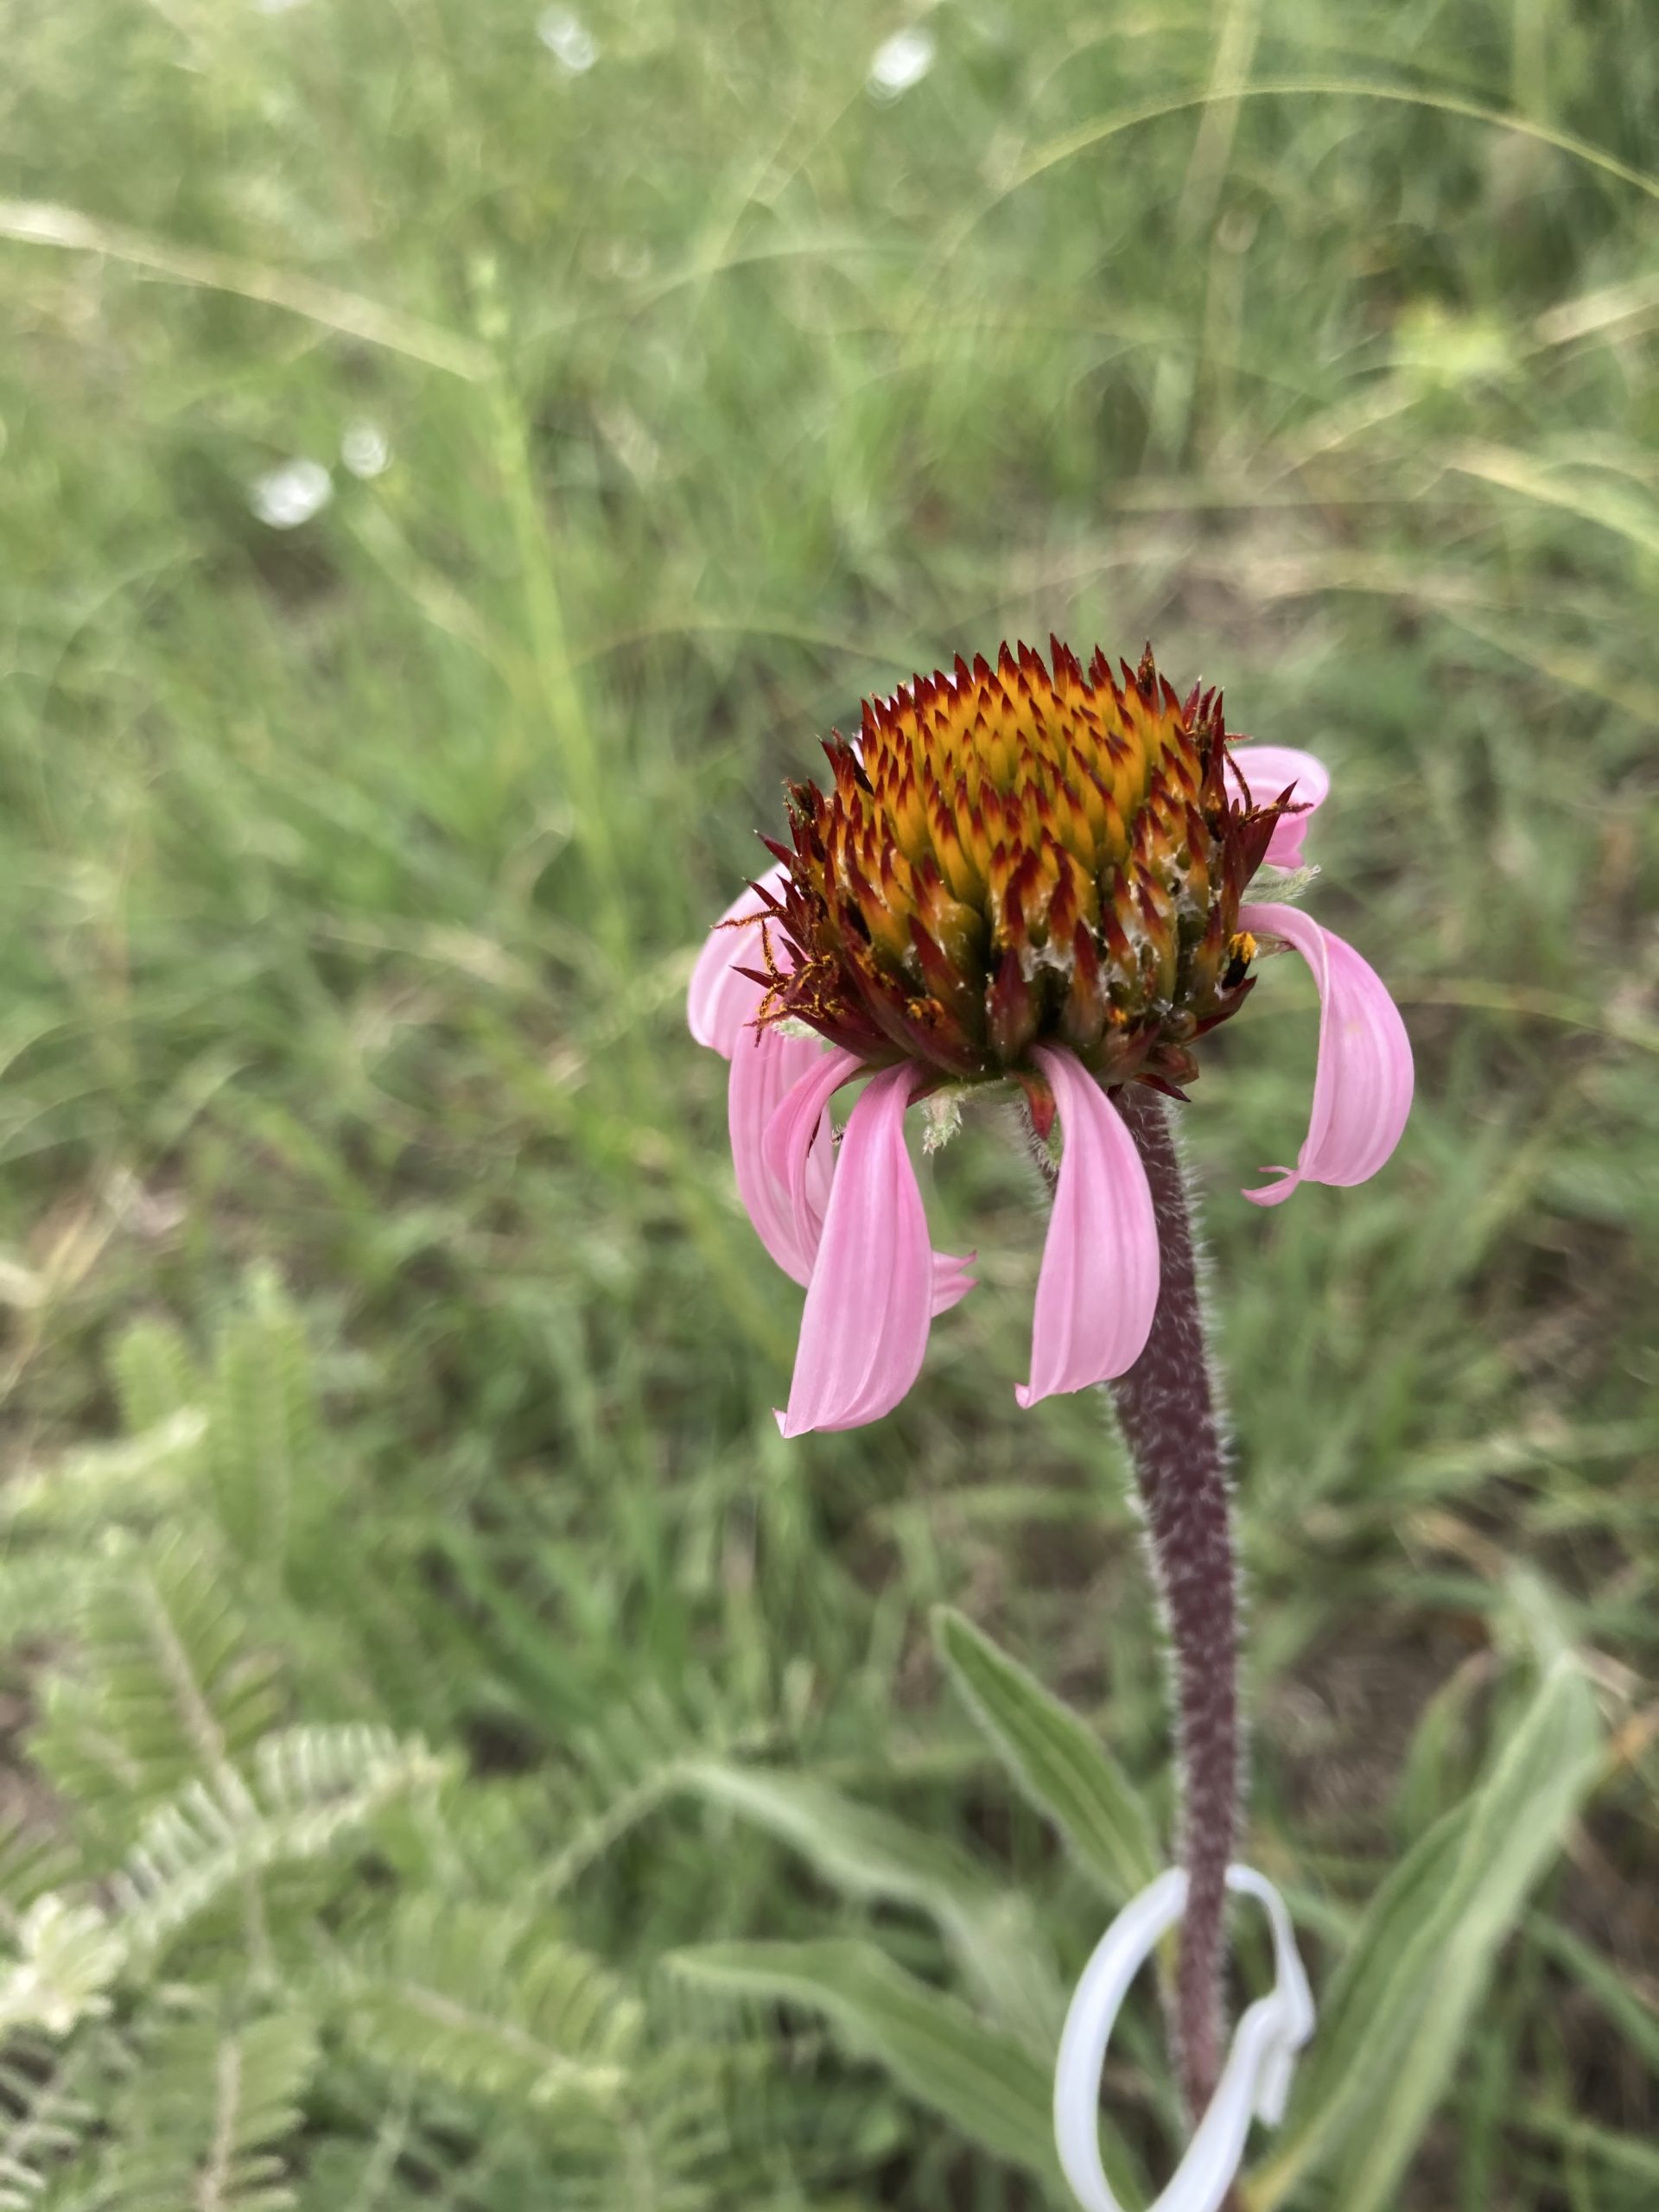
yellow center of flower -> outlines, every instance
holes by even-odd
[[[1242,1002],[1253,947],[1236,932],[1239,896],[1261,860],[1275,817],[1229,794],[1220,696],[1195,690],[1183,704],[1147,656],[1118,682],[1098,652],[1086,673],[1074,654],[1054,640],[1050,664],[1027,647],[913,680],[890,698],[866,702],[857,747],[836,736],[825,746],[834,783],[790,786],[792,848],[773,847],[789,872],[766,931],[772,985],[761,1020],[798,1019],[874,1064],[910,1058],[956,1078],[1022,1072],[1038,1042],[1063,1043],[1109,1084],[1140,1077],[1173,1086],[1196,1071],[1186,1044]]]

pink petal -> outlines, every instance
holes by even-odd
[[[751,1022],[763,993],[750,979],[736,973],[738,966],[761,966],[762,946],[759,918],[766,910],[757,885],[750,885],[733,901],[709,935],[696,963],[688,991],[688,1022],[694,1039],[730,1059],[738,1037]],[[777,890],[786,873],[779,863],[758,880],[758,885]],[[786,950],[776,929],[770,933],[774,957],[783,967]],[[722,925],[749,916],[757,918],[753,929],[731,928]]]
[[[965,1269],[973,1262],[976,1254],[957,1256],[934,1251],[931,1255],[933,1269],[931,1313],[934,1319],[959,1303],[976,1286],[977,1279],[967,1274]]]
[[[861,1072],[862,1064],[856,1054],[837,1048],[826,1052],[819,1044],[815,1058],[801,1073],[794,1089],[781,1101],[762,1134],[762,1154],[767,1171],[785,1193],[807,1255],[807,1281],[817,1250],[830,1194],[835,1157],[833,1139],[826,1145],[823,1116],[834,1091]]]
[[[817,1037],[785,1037],[774,1028],[740,1028],[732,1053],[728,1098],[728,1125],[738,1191],[757,1233],[775,1262],[798,1284],[809,1283],[834,1166],[834,1135],[826,1106],[831,1092],[861,1071],[857,1056],[844,1052],[827,1053]],[[799,1170],[792,1185],[788,1155],[777,1166],[766,1146],[767,1130],[785,1109],[799,1122]],[[761,988],[750,983],[758,1004]]]
[[[1033,1054],[1053,1092],[1065,1134],[1064,1148],[1036,1294],[1031,1381],[1015,1391],[1022,1408],[1055,1393],[1076,1390],[1123,1374],[1139,1357],[1150,1332],[1159,1294],[1160,1258],[1153,1200],[1140,1159],[1128,1129],[1108,1096],[1069,1052],[1039,1046]]]
[[[1408,1115],[1414,1085],[1412,1051],[1402,1017],[1380,979],[1353,949],[1296,908],[1276,905],[1245,905],[1239,909],[1240,929],[1283,939],[1307,961],[1318,986],[1322,1009],[1311,1122],[1294,1170],[1276,1170],[1282,1180],[1243,1193],[1258,1205],[1281,1204],[1303,1179],[1340,1186],[1360,1183],[1376,1173],[1395,1149]]]
[[[1230,749],[1227,760],[1238,791],[1256,807],[1272,804],[1293,785],[1292,804],[1306,810],[1282,815],[1275,824],[1265,858],[1273,866],[1288,868],[1303,865],[1303,841],[1313,811],[1323,803],[1330,789],[1329,772],[1315,756],[1298,749],[1268,744],[1255,744]]]
[[[780,1258],[751,1204],[750,1213],[772,1255],[798,1281],[808,1282],[817,1250],[830,1195],[836,1155],[833,1136],[825,1109],[834,1091],[861,1071],[857,1056],[836,1050],[800,1075],[793,1090],[779,1103],[764,1132],[760,1153],[769,1182],[784,1194],[789,1210],[791,1232],[804,1264],[800,1271]],[[965,1271],[974,1257],[933,1254],[933,1316],[937,1316],[961,1300],[976,1285]]]
[[[905,1114],[912,1090],[924,1079],[921,1071],[902,1065],[877,1073],[853,1109],[840,1147],[820,1244],[807,1295],[788,1409],[779,1420],[786,1438],[817,1429],[842,1429],[875,1420],[900,1402],[920,1372],[929,1332],[934,1274],[921,1196],[905,1141]]]

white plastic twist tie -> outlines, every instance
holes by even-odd
[[[1286,1907],[1273,1884],[1249,1866],[1233,1864],[1225,1875],[1229,1890],[1258,1897],[1270,1916],[1276,1978],[1273,1992],[1252,2003],[1238,2023],[1216,2091],[1173,2177],[1148,2212],[1217,2212],[1240,2168],[1252,2117],[1274,2126],[1283,2115],[1297,2054],[1310,2038],[1316,2021],[1313,2000]],[[1086,1965],[1068,2012],[1056,2064],[1053,2108],[1056,2142],[1063,2171],[1084,2212],[1123,2212],[1104,2175],[1099,2148],[1098,2100],[1105,2053],[1119,2010],[1138,1972],[1160,1939],[1185,1914],[1189,1877],[1173,1868],[1140,1893],[1115,1920]]]

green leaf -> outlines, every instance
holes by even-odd
[[[836,1939],[803,1942],[709,1945],[670,1955],[672,1971],[696,1986],[735,1997],[796,2005],[824,2018],[849,2052],[878,2063],[903,2088],[982,2148],[1058,2187],[1059,2176],[1052,2141],[1049,2069],[1018,2042],[976,2019],[960,2003],[905,1973],[874,1946],[861,1942]]]
[[[1528,1925],[1528,1936],[1549,1957],[1568,1972],[1600,2006],[1651,2073],[1659,2077],[1659,2011],[1643,1997],[1609,1960],[1565,1927],[1536,1916]]]
[[[1044,2056],[1057,2048],[1065,2005],[1063,1993],[1028,1900],[990,1885],[967,1856],[944,1840],[920,1834],[885,1812],[854,1802],[818,1780],[717,1761],[699,1761],[684,1770],[684,1786],[763,1827],[806,1858],[827,1881],[849,1897],[912,1905],[936,1921],[976,1994],[995,2017]]]
[[[253,1786],[229,1768],[211,1785],[195,1781],[175,1800],[152,1811],[125,1863],[107,1879],[97,1901],[48,1891],[35,1896],[13,1933],[14,1958],[0,1960],[0,2032],[36,2024],[55,2037],[110,2008],[106,1993],[118,1980],[151,1970],[179,1932],[231,1892],[276,1866],[327,1860],[351,1832],[366,1827],[397,1800],[435,1787],[445,1770],[419,1741],[401,1741],[382,1729],[350,1725],[278,1732],[256,1747]],[[340,1853],[340,1879],[348,1878],[352,1864]]]
[[[137,1436],[159,1427],[200,1403],[200,1385],[190,1351],[179,1329],[170,1321],[146,1316],[125,1329],[117,1344],[111,1366],[127,1432]]]
[[[25,1466],[0,1491],[0,1520],[10,1529],[36,1536],[45,1532],[84,1540],[117,1522],[149,1525],[163,1514],[175,1511],[206,1429],[206,1418],[199,1408],[183,1408],[145,1430],[114,1442],[82,1446],[42,1467]]]
[[[137,2207],[191,2206],[194,2212],[277,2212],[295,2201],[277,2146],[296,2132],[302,2119],[296,2102],[316,2063],[313,2024],[302,2013],[270,2016],[233,2029],[210,2019],[172,2021],[139,2041],[138,2063],[117,2112],[124,2144],[111,2171],[118,2203]]]
[[[85,2140],[107,2121],[107,2081],[98,2077],[89,2083],[89,2039],[81,2038],[62,2050],[11,2036],[0,2059],[0,2212],[65,2212],[79,2200],[61,2185],[67,2166]],[[73,2164],[83,2171],[90,2161],[76,2158]],[[90,2086],[99,2093],[95,2100],[85,2094]]]
[[[426,1897],[400,1910],[386,1938],[347,1967],[346,2008],[353,2044],[387,2066],[440,2078],[458,2090],[536,2107],[576,2096],[604,2105],[615,2098],[628,2080],[627,2057],[638,2028],[639,2008],[597,1962],[565,1942],[555,1929],[516,1910]]]
[[[1162,1869],[1153,1821],[1134,1785],[1084,1722],[958,1611],[941,1606],[932,1617],[939,1653],[975,1720],[988,1737],[1022,1794],[1051,1820],[1110,1903],[1120,1903],[1154,1880]]]
[[[1515,2116],[1521,2132],[1565,2147],[1618,2173],[1625,2174],[1647,2185],[1641,2201],[1651,2204],[1656,2199],[1647,2190],[1659,2191],[1659,2149],[1649,2139],[1619,2132],[1556,2108],[1522,2105]]]
[[[14,1815],[0,1818],[0,1925],[13,1936],[26,1908],[46,1891],[62,1885],[78,1870],[79,1854],[68,1839],[48,1826],[26,1823]]]
[[[1377,2212],[1387,2204],[1453,2077],[1455,2061],[1500,1948],[1585,1796],[1596,1770],[1599,1732],[1591,1691],[1579,1666],[1566,1655],[1550,1668],[1478,1792],[1430,1830],[1377,1894],[1335,1986],[1283,2145],[1255,2178],[1247,2196],[1253,2212],[1271,2212],[1310,2169],[1348,2152],[1336,2193],[1344,2212]]]
[[[1343,2094],[1357,2100],[1366,2093],[1366,2069],[1381,2023],[1410,2004],[1422,1964],[1412,1944],[1443,1900],[1473,1808],[1466,1802],[1441,1817],[1380,1886],[1319,2008],[1317,2036],[1303,2063],[1293,2118],[1302,2109],[1323,2112],[1334,2127]]]
[[[81,1601],[87,1576],[84,1559],[67,1546],[55,1546],[0,1554],[0,1639],[7,1649],[31,1640],[59,1637]]]
[[[120,1940],[96,1904],[72,1903],[50,1891],[36,1898],[23,1917],[16,1935],[16,1957],[0,1972],[0,2035],[10,2035],[20,2026],[39,2025],[53,2036],[66,2036],[83,2018],[109,2011],[107,1991],[120,1970],[125,1955]]]
[[[276,1731],[257,1746],[252,1788],[238,1773],[226,1772],[213,1788],[197,1782],[149,1817],[130,1856],[108,1885],[115,1920],[130,1961],[162,1955],[175,1935],[238,1885],[277,1866],[328,1861],[348,1834],[365,1828],[398,1800],[435,1789],[446,1770],[418,1738],[402,1739],[367,1724]],[[341,1856],[342,1876],[351,1867]]]
[[[238,1557],[261,1576],[280,1585],[285,1573],[296,1520],[303,1517],[319,1478],[320,1442],[310,1359],[302,1323],[272,1274],[260,1273],[251,1286],[250,1310],[228,1324],[219,1339],[209,1400],[208,1470],[220,1523]]]
[[[194,1779],[215,1783],[248,1751],[275,1719],[279,1701],[276,1665],[252,1639],[226,1583],[222,1558],[213,1548],[183,1535],[114,1547],[82,1576],[70,1622],[78,1637],[73,1669],[53,1678],[48,1694],[48,1719],[31,1745],[35,1758],[82,1820],[130,1832],[134,1816]]]

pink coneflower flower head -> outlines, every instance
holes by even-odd
[[[1295,1166],[1249,1197],[1276,1205],[1303,1180],[1351,1185],[1374,1174],[1395,1149],[1409,1107],[1414,1071],[1404,1027],[1383,986],[1357,953],[1294,906],[1246,902],[1259,868],[1299,865],[1307,817],[1327,794],[1325,771],[1309,754],[1269,745],[1232,748],[1217,690],[1178,696],[1147,655],[1117,674],[1052,640],[1049,662],[1026,646],[921,677],[864,706],[859,741],[828,740],[829,780],[788,786],[789,843],[766,840],[778,864],[744,893],[713,931],[691,979],[692,1033],[730,1059],[729,1121],[739,1192],[768,1251],[808,1292],[785,1433],[859,1425],[891,1409],[918,1374],[932,1318],[973,1287],[963,1261],[932,1252],[904,1129],[907,1107],[946,1086],[1018,1084],[1040,1137],[1058,1120],[1064,1147],[1036,1297],[1032,1370],[1021,1404],[1122,1375],[1144,1346],[1159,1294],[1159,1244],[1146,1175],[1113,1096],[1131,1083],[1182,1096],[1198,1071],[1197,1042],[1244,1004],[1263,939],[1291,946],[1313,969],[1323,1006],[1312,1121]],[[837,1143],[828,1110],[835,1090],[869,1076]]]

